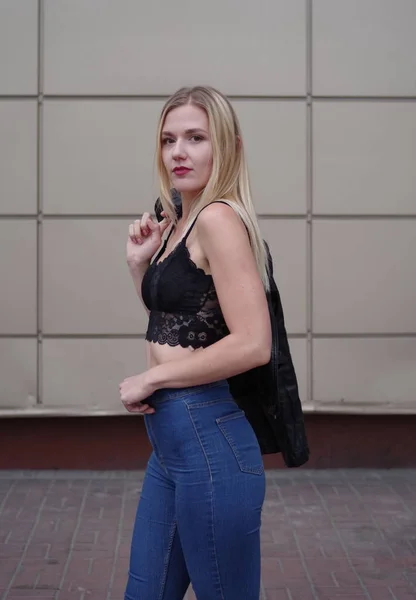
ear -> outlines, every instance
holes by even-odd
[[[236,145],[238,150],[240,150],[242,146],[242,141],[240,136],[238,134],[236,137]]]

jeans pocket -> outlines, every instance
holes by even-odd
[[[264,466],[259,445],[251,426],[246,417],[244,411],[239,411],[216,419],[216,423],[227,441],[237,461],[239,467],[242,472],[250,473],[260,475],[264,474]]]

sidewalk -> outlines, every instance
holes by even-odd
[[[416,470],[372,471],[317,471],[287,470],[267,471],[267,496],[263,512],[262,541],[262,600],[416,600]],[[123,600],[131,531],[143,474],[135,472],[34,472],[0,471],[0,599]],[[188,591],[187,600],[195,597]]]

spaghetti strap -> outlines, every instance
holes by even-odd
[[[217,200],[212,202],[208,204],[199,211],[191,225],[185,235],[182,239],[185,243],[196,222],[199,216],[203,210],[212,204],[216,203],[220,203],[225,204],[229,206],[229,203],[221,200]]]
[[[174,229],[174,227],[171,227],[171,229],[164,242],[161,249],[159,251],[155,257],[152,262],[157,263],[157,262],[165,251],[167,246],[168,241]]]

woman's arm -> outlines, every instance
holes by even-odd
[[[129,269],[137,294],[140,299],[143,306],[147,314],[149,315],[149,311],[145,305],[143,301],[141,288],[144,275],[150,264],[150,261],[146,261],[138,264],[133,262],[130,262],[128,264]]]
[[[151,259],[160,246],[162,241],[162,235],[170,223],[163,211],[161,215],[164,219],[158,223],[154,223],[149,213],[145,212],[141,219],[135,220],[129,227],[129,233],[127,241],[126,254],[127,262],[129,269],[137,294],[141,301],[147,313],[150,314],[143,301],[141,288],[144,275],[150,264]]]
[[[230,206],[222,204],[213,204],[202,211],[196,224],[196,234],[209,263],[220,305],[230,334],[202,351],[189,353],[189,356],[151,368],[147,373],[149,386],[154,390],[161,388],[176,388],[204,384],[230,377],[269,362],[272,342],[270,319],[267,301],[264,289],[249,242],[246,230],[240,218]]]

